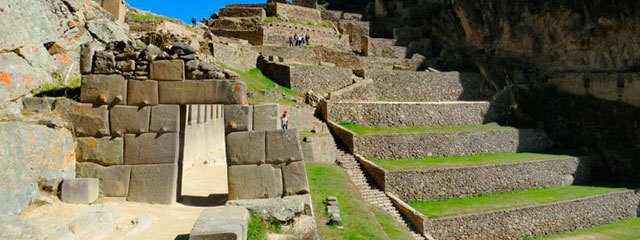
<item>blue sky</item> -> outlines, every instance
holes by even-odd
[[[130,5],[136,8],[153,12],[157,14],[179,19],[186,23],[190,23],[192,17],[195,16],[199,20],[205,17],[209,17],[212,13],[216,12],[221,8],[229,4],[258,3],[264,3],[268,0],[124,0]]]

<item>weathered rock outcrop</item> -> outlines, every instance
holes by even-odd
[[[0,2],[0,56],[0,104],[17,99],[40,87],[43,83],[49,83],[55,80],[66,80],[80,75],[79,64],[79,46],[94,39],[106,42],[117,40],[124,40],[129,38],[123,26],[116,22],[112,21],[113,16],[100,8],[96,2],[88,0],[56,0],[50,1],[28,0],[7,0]]]
[[[75,145],[71,132],[65,129],[54,129],[39,125],[33,125],[15,122],[0,123],[0,160],[1,176],[3,180],[0,184],[0,214],[15,214],[30,204],[32,200],[38,195],[39,190],[38,181],[60,178],[75,178]]]

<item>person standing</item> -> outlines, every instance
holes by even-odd
[[[289,117],[288,113],[286,110],[281,117],[281,121],[282,129],[288,129]]]
[[[296,46],[300,45],[299,44],[299,38],[297,34],[294,34],[295,47]]]
[[[191,20],[192,22],[192,27],[196,27],[197,19],[194,15]]]
[[[308,34],[305,36],[305,41],[306,45],[309,45],[309,41],[310,37]]]

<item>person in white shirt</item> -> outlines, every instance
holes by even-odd
[[[288,112],[285,111],[283,115],[281,117],[281,121],[282,129],[288,129],[289,117]]]

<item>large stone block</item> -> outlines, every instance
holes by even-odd
[[[80,102],[86,103],[99,104],[97,105],[106,104],[113,105],[117,104],[124,105],[126,104],[126,94],[127,82],[122,75],[84,75],[82,79],[82,84],[80,98]]]
[[[180,81],[185,80],[185,75],[184,62],[181,60],[162,60],[156,61],[151,62],[150,67],[150,78],[154,80],[163,81]]]
[[[159,105],[151,107],[151,116],[149,130],[151,132],[158,132],[162,133],[171,132],[179,132],[180,128],[180,105]]]
[[[276,130],[280,128],[279,115],[279,111],[278,104],[267,104],[263,105],[253,105],[253,130],[259,131],[262,130]]]
[[[299,138],[298,131],[294,129],[287,130],[282,130],[266,131],[266,163],[284,163],[303,160],[303,156]]]
[[[179,139],[177,133],[168,133],[160,134],[151,133],[147,134],[142,134],[137,136],[133,134],[129,134],[125,135],[125,148],[124,163],[127,165],[152,164],[177,163],[179,148]]]
[[[241,104],[246,103],[246,85],[239,81],[213,80],[194,81],[190,80],[174,82],[159,82],[159,100],[161,104],[178,104],[182,105],[193,104]]]
[[[144,165],[132,166],[130,183],[129,184],[129,191],[127,201],[139,202],[155,204],[172,204],[176,202],[177,186],[177,175],[178,169],[177,164],[155,164],[153,165]]]
[[[116,166],[104,167],[94,163],[85,162],[83,163],[78,163],[76,167],[76,172],[78,177],[93,178],[99,179],[99,184],[100,192],[106,197],[126,197],[128,194],[131,171],[131,166]]]
[[[77,143],[76,148],[76,156],[78,162],[90,162],[99,164],[104,166],[117,165],[121,165],[125,162],[123,161],[124,153],[124,142],[123,138],[117,138],[105,137],[101,138],[85,137],[76,138]]]
[[[243,207],[232,206],[207,209],[204,210],[198,218],[194,226],[189,235],[189,240],[247,240],[248,224],[250,215],[247,209]]]
[[[245,132],[237,132],[227,135],[226,140],[227,159],[228,165],[246,165],[250,164],[257,165],[264,164],[266,159],[265,148],[265,131],[247,131]]]
[[[56,98],[44,97],[45,98],[33,97],[25,97],[21,99],[24,109],[28,111],[45,112],[51,112],[53,108],[54,103],[56,100]]]
[[[246,91],[246,84],[240,81],[218,80],[204,80],[205,88],[205,93],[206,103],[211,104],[247,104]]]
[[[110,116],[111,121],[110,123],[112,136],[113,135],[121,137],[125,134],[130,133],[141,134],[149,132],[149,126],[151,110],[151,107],[146,107],[140,108],[136,106],[116,106],[111,109]]]
[[[97,136],[97,137],[110,135],[109,120],[109,114],[108,107],[105,105],[97,107],[94,107],[90,104],[71,103],[71,104],[60,106],[60,108],[56,107],[56,111],[66,114],[73,125],[75,129],[75,134],[80,137],[87,136]]]
[[[259,166],[248,165],[230,166],[228,169],[229,200],[248,199],[273,198],[282,196],[283,187],[282,186],[282,174],[280,169],[268,164],[264,164]]]
[[[129,80],[128,82],[127,97],[128,105],[144,106],[151,105],[159,105],[158,90],[158,81],[145,81]]]
[[[174,82],[159,82],[159,100],[161,104],[177,104],[181,105],[194,104],[202,104],[206,103],[205,97],[205,83],[202,81],[190,81],[186,81]]]
[[[285,195],[289,195],[306,194],[310,192],[307,177],[305,166],[303,161],[295,162],[282,165],[284,192]]]
[[[253,107],[248,105],[225,105],[224,108],[225,128],[227,133],[238,131],[251,131],[253,123]]]
[[[76,179],[67,179],[62,182],[61,189],[61,193],[60,197],[63,202],[78,204],[88,204],[94,202],[98,198],[99,192],[99,180],[95,178],[80,178]]]

